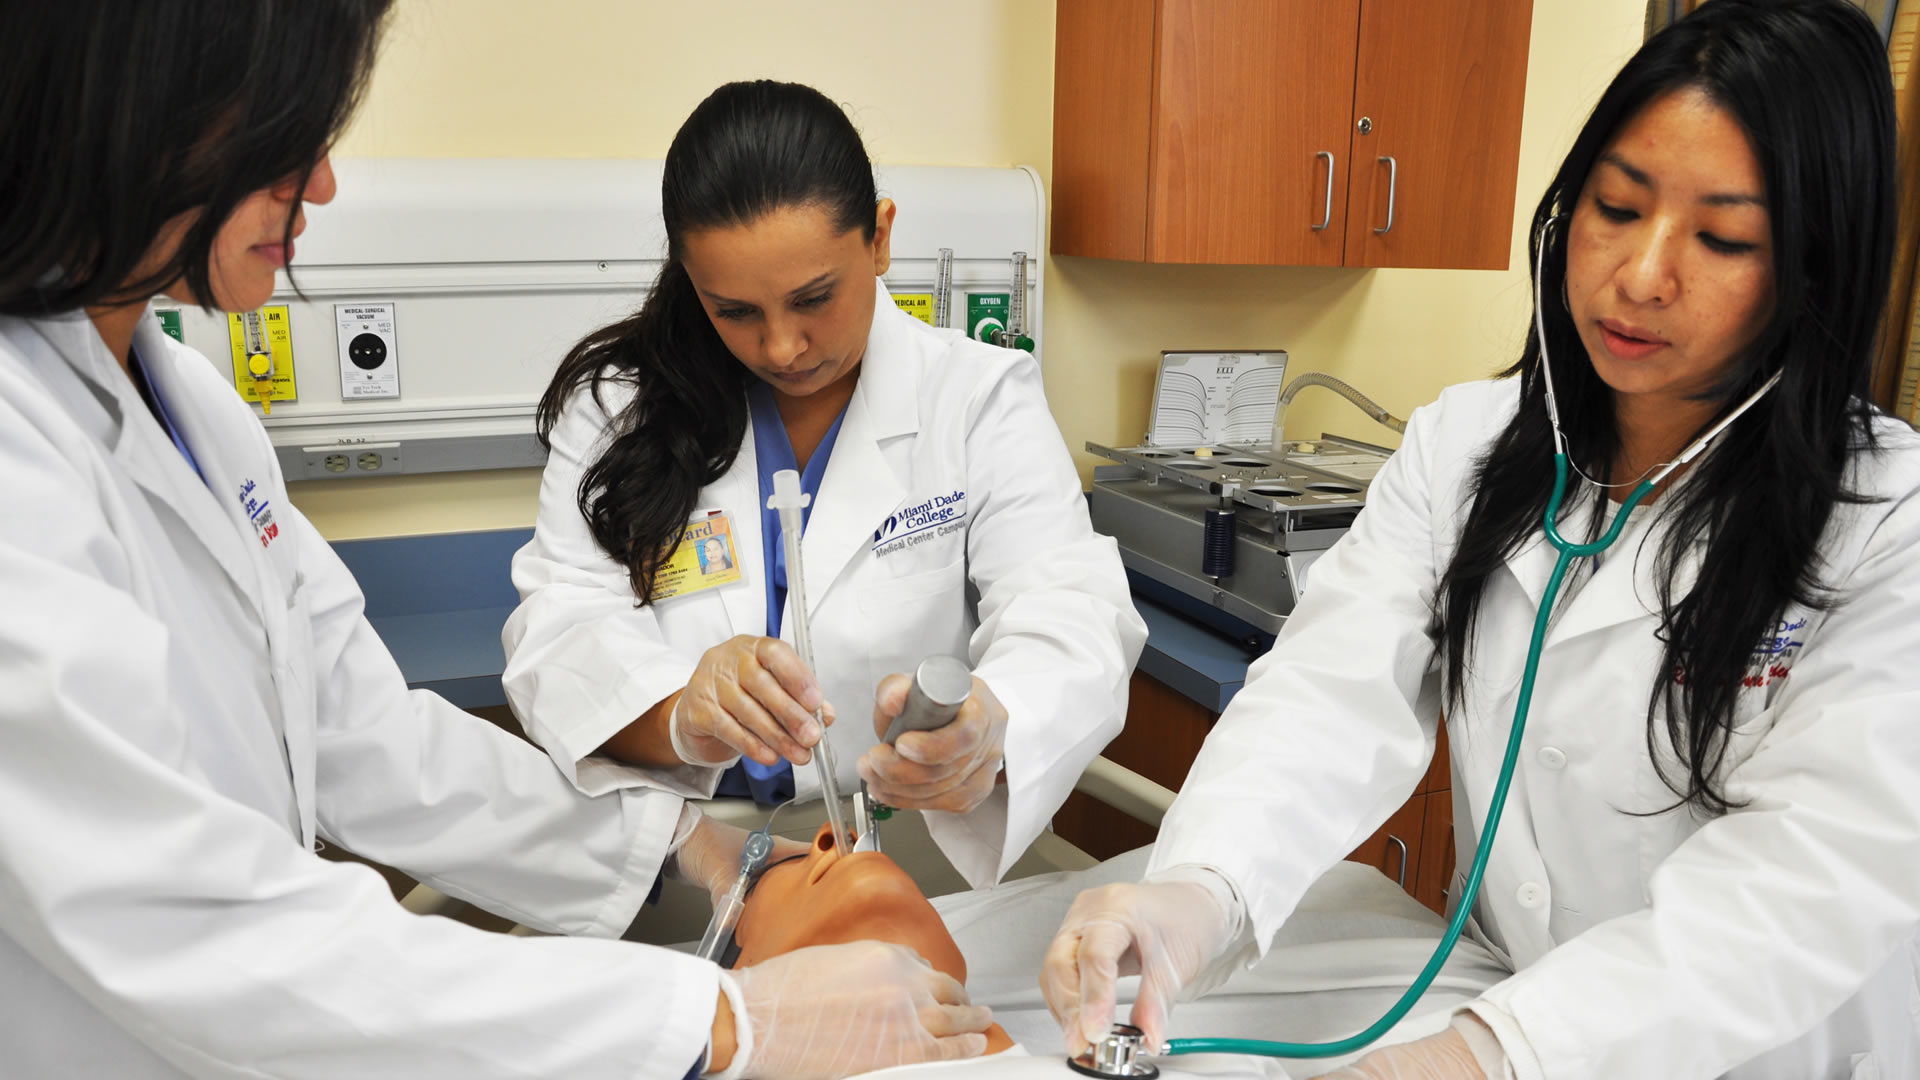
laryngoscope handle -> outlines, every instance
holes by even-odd
[[[925,731],[940,728],[951,722],[972,692],[972,675],[966,664],[950,656],[936,655],[925,659],[915,670],[902,710],[889,725],[882,741],[892,746],[900,736],[910,731]]]

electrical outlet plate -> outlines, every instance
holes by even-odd
[[[396,442],[327,445],[301,448],[305,479],[340,479],[403,473],[401,444]]]

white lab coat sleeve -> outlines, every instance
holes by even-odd
[[[349,571],[296,508],[282,506],[297,541],[310,604],[317,705],[316,773],[317,821],[322,834],[357,854],[397,868],[442,891],[543,931],[618,938],[637,914],[667,856],[684,801],[669,793],[640,788],[589,798],[568,783],[536,748],[426,691],[408,691],[398,667],[363,615],[364,599]]]
[[[576,392],[550,434],[551,449],[542,478],[534,538],[514,556],[510,572],[522,600],[503,628],[505,693],[531,739],[544,748],[564,775],[591,794],[636,786],[668,791],[685,798],[711,798],[725,767],[656,769],[616,766],[604,759],[585,769],[582,762],[640,715],[686,685],[701,657],[668,644],[653,607],[639,607],[624,566],[608,556],[592,535],[577,503],[581,477],[602,452],[612,421],[632,391],[610,382],[599,390],[605,406],[590,392]]]
[[[1024,353],[972,406],[966,445],[970,523],[967,534],[967,572],[979,595],[979,624],[968,645],[975,672],[1009,710],[1004,750],[1006,782],[982,805],[965,814],[928,812],[929,832],[973,887],[990,886],[1004,875],[1048,823],[1088,764],[1121,729],[1126,713],[1129,676],[1145,643],[1146,626],[1134,608],[1116,543],[1093,531],[1077,474],[1046,404],[1037,363]]]
[[[1412,791],[1430,760],[1437,731],[1437,710],[1416,708],[1436,656],[1428,628],[1440,565],[1430,507],[1434,446],[1445,405],[1416,410],[1402,446],[1381,469],[1351,530],[1314,564],[1302,597],[1270,652],[1251,664],[1245,684],[1212,729],[1159,831],[1149,873],[1189,863],[1216,868],[1231,881],[1245,905],[1253,940],[1263,954],[1310,884],[1376,830]]]
[[[170,691],[170,658],[194,647],[144,611],[128,571],[131,558],[90,496],[100,478],[70,462],[0,399],[0,457],[10,509],[0,517],[0,747],[0,931],[125,1030],[190,1076],[312,1078],[345,1076],[681,1078],[703,1049],[718,990],[714,968],[668,952],[605,940],[513,938],[404,912],[371,870],[320,859],[302,847],[287,825],[217,794],[180,767],[196,724]]]
[[[1639,1076],[1712,1077],[1808,1031],[1850,997],[1920,930],[1920,672],[1912,661],[1920,649],[1920,495],[1906,494],[1882,519],[1842,588],[1843,604],[1827,616],[1756,725],[1770,725],[1749,757],[1728,772],[1724,790],[1738,808],[1702,827],[1656,867],[1649,880],[1650,906],[1591,928],[1490,990],[1474,1008],[1500,1036],[1522,1080]],[[1839,507],[1835,514],[1883,509]]]

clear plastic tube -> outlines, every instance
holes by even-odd
[[[769,498],[768,506],[779,513],[787,570],[788,625],[791,629],[795,649],[810,672],[815,671],[801,551],[803,525],[802,512],[811,498],[802,491],[799,474],[793,470],[780,470],[774,474],[774,495]],[[837,779],[837,764],[821,711],[815,709],[815,721],[821,725],[822,737],[813,749],[813,757],[827,814],[838,851],[843,856],[852,852]]]
[[[720,952],[739,922],[744,910],[749,881],[747,875],[743,874],[722,900],[716,906],[714,914],[696,951],[699,958],[718,963]]]

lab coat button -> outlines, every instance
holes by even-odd
[[[1554,747],[1545,747],[1538,752],[1538,759],[1541,765],[1552,770],[1559,770],[1564,768],[1567,762],[1566,753]]]
[[[1520,886],[1516,893],[1516,900],[1523,907],[1529,909],[1537,909],[1545,904],[1546,896],[1546,891],[1540,884],[1529,882]]]

